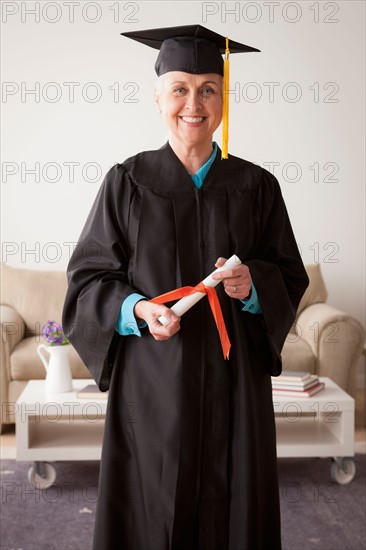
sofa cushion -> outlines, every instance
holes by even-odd
[[[55,271],[43,271],[22,269],[10,267],[2,263],[1,266],[1,303],[12,307],[17,311],[24,321],[26,326],[26,335],[41,334],[44,325],[50,320],[55,321],[61,325],[62,312],[67,286],[67,280],[66,273]]]
[[[24,339],[15,347],[10,357],[10,364],[11,380],[45,379],[46,372],[42,362],[37,352],[38,345],[43,342],[43,338],[36,338],[33,336]],[[72,378],[91,378],[91,374],[84,365],[81,359],[74,348],[70,346],[69,356]]]
[[[281,353],[282,359],[282,370],[299,371],[306,371],[312,374],[315,374],[316,367],[315,358],[309,345],[305,340],[298,336],[289,335],[286,340]]]
[[[304,294],[299,304],[297,312],[297,316],[307,307],[313,304],[326,302],[327,296],[327,292],[320,268],[320,264],[308,264],[305,268],[309,278],[309,285]]]

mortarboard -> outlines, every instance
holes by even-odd
[[[155,71],[158,76],[170,71],[180,71],[195,74],[216,73],[224,76],[223,89],[222,150],[222,158],[228,158],[228,119],[229,77],[229,53],[256,52],[260,50],[231,40],[200,25],[179,26],[126,32],[120,34],[154,48],[160,50],[155,65]],[[225,60],[221,57],[225,53]]]

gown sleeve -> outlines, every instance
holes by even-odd
[[[137,291],[129,285],[127,275],[129,252],[127,233],[128,213],[135,187],[122,166],[116,164],[107,173],[99,190],[67,268],[68,287],[63,308],[62,325],[66,335],[91,373],[94,379],[102,391],[108,390],[117,339],[122,337],[114,330],[123,302],[128,296]]]
[[[278,376],[282,369],[281,352],[283,345],[296,316],[296,312],[301,298],[308,285],[309,280],[300,255],[278,181],[273,174],[263,169],[262,177],[258,195],[258,204],[260,211],[260,228],[258,244],[253,258],[245,262],[248,267],[258,295],[262,311],[262,322],[270,349],[271,364],[270,369],[271,375]]]

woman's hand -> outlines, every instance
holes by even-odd
[[[249,269],[245,264],[240,264],[239,266],[216,273],[212,277],[216,280],[222,280],[227,295],[233,298],[237,298],[242,300],[248,297],[251,289],[251,278]],[[220,257],[215,264],[217,268],[222,266],[226,262],[225,258]]]
[[[180,320],[170,309],[165,306],[152,303],[146,300],[141,300],[134,306],[134,313],[136,317],[145,321],[148,325],[149,330],[153,337],[158,341],[167,340],[180,330]],[[158,318],[163,315],[166,319],[171,321],[169,325],[165,326],[160,323]]]

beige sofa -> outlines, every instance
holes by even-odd
[[[0,431],[3,424],[14,423],[15,402],[29,379],[44,379],[45,371],[35,349],[43,341],[42,328],[49,319],[61,323],[62,308],[67,285],[65,273],[12,268],[1,263],[1,371],[0,375],[1,393],[1,408]],[[310,284],[299,306],[296,321],[286,340],[283,350],[283,370],[304,370],[323,376],[328,376],[344,389],[354,395],[355,389],[355,367],[362,351],[364,339],[364,330],[358,321],[346,314],[326,304],[327,293],[318,263],[306,267],[310,280]],[[90,378],[90,374],[73,347],[69,353],[73,378]]]

